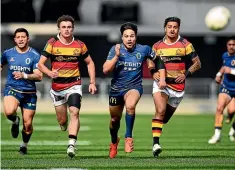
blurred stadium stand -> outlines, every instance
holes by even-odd
[[[29,30],[31,40],[30,45],[40,52],[49,38],[57,34],[56,19],[63,14],[69,14],[75,17],[77,22],[75,28],[75,34],[81,41],[85,42],[94,61],[96,66],[96,74],[98,78],[98,98],[104,98],[108,91],[111,75],[105,76],[102,72],[102,66],[106,59],[109,49],[116,43],[120,42],[120,35],[119,30],[120,24],[128,20],[132,20],[139,25],[139,30],[138,43],[143,44],[152,45],[157,41],[163,37],[163,27],[164,19],[169,16],[179,16],[182,20],[181,35],[188,39],[193,45],[201,59],[203,68],[187,81],[186,92],[186,97],[193,99],[216,99],[218,88],[214,81],[215,74],[219,69],[222,63],[221,55],[226,49],[225,43],[228,36],[235,35],[235,1],[231,0],[216,0],[212,1],[200,0],[143,0],[128,0],[128,4],[126,0],[30,0],[1,0],[2,9],[1,12],[2,16],[1,33],[1,51],[14,46],[13,37],[13,33],[17,27],[24,27]],[[213,32],[207,29],[204,23],[204,18],[208,10],[216,5],[222,5],[230,9],[232,16],[230,24],[225,30],[218,32]],[[50,81],[46,76],[42,82],[38,84],[39,96],[44,99],[49,98]],[[84,86],[83,90],[84,95],[88,94],[87,88],[88,84],[88,75],[86,66],[82,63],[81,71]],[[144,86],[144,93],[151,101],[152,80],[146,78],[143,82]],[[2,73],[1,84],[2,90],[6,75],[6,68]],[[149,74],[145,72],[145,78]],[[214,110],[214,106],[210,106]]]

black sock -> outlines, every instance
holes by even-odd
[[[22,138],[24,143],[28,143],[31,137],[32,133],[28,134],[23,130],[22,131]]]
[[[120,119],[118,119],[112,118],[110,121],[110,126],[109,126],[111,138],[111,140],[113,144],[117,143],[118,133],[118,131],[120,127]]]
[[[7,115],[7,119],[8,119],[13,122],[15,122],[17,117],[16,115]]]
[[[69,135],[69,137],[68,135],[69,139],[73,139],[77,140],[77,136],[73,135]]]
[[[232,125],[232,126],[235,131],[235,119]]]

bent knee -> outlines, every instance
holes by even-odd
[[[136,105],[132,104],[133,105],[127,105],[126,108],[127,113],[131,115],[135,113],[135,111]]]
[[[216,109],[217,111],[217,113],[222,114],[223,114],[224,107],[220,105],[218,105]]]
[[[23,126],[24,131],[28,134],[32,132],[33,131],[33,127],[32,123],[28,122],[24,122],[24,128]]]
[[[164,108],[157,108],[156,110],[156,114],[160,116],[164,116],[166,111],[166,109]]]
[[[10,108],[4,110],[4,114],[7,116],[12,115],[16,113],[16,110],[14,109],[8,109]]]

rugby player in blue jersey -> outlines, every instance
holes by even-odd
[[[42,81],[42,74],[37,68],[37,64],[39,60],[40,56],[36,51],[36,50],[29,46],[29,35],[28,31],[24,28],[17,28],[14,33],[14,39],[16,46],[12,48],[8,49],[2,53],[1,60],[1,70],[4,65],[8,64],[8,68],[7,79],[5,86],[3,103],[4,107],[4,113],[9,120],[12,121],[11,133],[13,138],[17,138],[19,133],[19,129],[20,119],[16,112],[18,107],[21,107],[23,121],[22,138],[23,142],[20,146],[19,154],[27,154],[27,145],[33,132],[33,125],[32,127],[33,118],[35,114],[37,98],[36,93],[36,88],[35,81]]]
[[[109,130],[110,128],[111,141],[109,155],[110,158],[114,158],[117,154],[117,147],[120,139],[118,136],[118,132],[120,125],[120,121],[122,116],[122,112],[125,105],[126,111],[125,117],[126,121],[125,148],[125,152],[128,153],[132,152],[134,148],[132,133],[135,117],[135,109],[138,102],[143,92],[142,81],[142,70],[143,62],[148,58],[154,60],[160,71],[160,76],[159,87],[164,88],[166,84],[165,81],[165,71],[163,63],[159,57],[157,57],[150,47],[146,45],[141,45],[136,43],[137,35],[137,27],[134,23],[127,22],[121,26],[120,30],[122,37],[122,43],[114,46],[110,49],[107,59],[103,66],[103,71],[106,75],[109,72],[113,72],[113,78],[111,81],[111,87],[109,95],[109,109],[111,118]]]
[[[235,104],[235,98],[233,98],[227,106],[227,116],[225,121],[227,124],[231,123],[235,114],[235,107],[234,102]],[[224,68],[222,67],[224,66],[222,66],[219,71],[216,75],[215,80],[218,84],[221,84],[223,79],[223,75],[225,74],[222,73]]]
[[[220,91],[218,98],[216,111],[215,118],[215,130],[214,134],[208,142],[210,144],[214,144],[220,141],[221,136],[221,132],[223,120],[223,112],[226,106],[231,102],[233,102],[232,105],[235,106],[234,97],[235,99],[235,37],[229,37],[227,43],[227,52],[224,53],[222,57],[223,59],[223,67],[220,71],[223,76],[223,80],[221,84]],[[229,135],[229,139],[234,142],[235,126],[235,122],[233,122],[233,124],[230,130]]]

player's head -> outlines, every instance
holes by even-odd
[[[57,23],[57,24],[59,31],[60,35],[66,38],[72,36],[74,28],[74,23],[75,21],[73,17],[69,15],[62,15],[62,16],[58,18]]]
[[[134,24],[130,22],[129,22],[122,24],[120,28],[121,36],[122,34],[122,39],[123,43],[127,49],[131,49],[135,46],[137,37],[137,29],[138,31],[137,25]]]
[[[174,38],[178,37],[179,33],[180,26],[181,22],[180,18],[176,17],[168,17],[167,19],[166,17],[164,24],[164,28],[166,36],[170,38]]]
[[[18,48],[22,49],[27,47],[28,45],[29,39],[29,35],[28,31],[24,28],[17,28],[14,33],[14,40]]]
[[[232,36],[228,38],[227,41],[227,50],[230,55],[235,55],[235,36]]]

